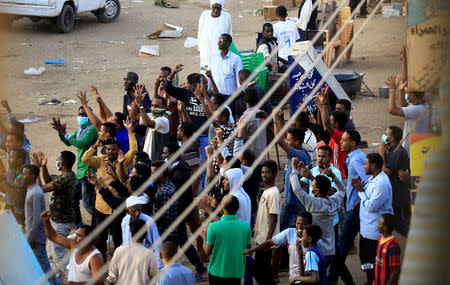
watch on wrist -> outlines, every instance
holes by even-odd
[[[139,110],[144,110],[144,108],[145,107],[141,106],[140,105]]]

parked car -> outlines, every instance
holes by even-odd
[[[32,22],[37,22],[44,18],[49,19],[55,23],[59,32],[64,33],[70,32],[73,27],[76,15],[83,12],[91,12],[96,15],[99,21],[105,23],[113,22],[119,17],[120,13],[122,0],[0,0],[0,21],[3,27],[7,27],[11,26],[14,20],[23,17],[28,17]]]

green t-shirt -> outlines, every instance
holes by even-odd
[[[51,182],[55,189],[52,194],[49,206],[50,210],[51,220],[57,223],[72,223],[75,219],[75,215],[74,210],[72,205],[73,193],[75,188],[76,182],[76,177],[74,172],[70,172],[60,176]]]
[[[248,223],[237,219],[237,215],[228,215],[222,217],[220,221],[214,222],[210,224],[207,235],[207,244],[213,246],[211,257],[208,269],[210,274],[218,277],[227,278],[243,278],[244,276],[246,260],[246,256],[243,254],[243,250],[246,249],[251,242],[251,229]]]

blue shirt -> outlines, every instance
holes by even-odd
[[[311,162],[310,156],[309,155],[306,150],[302,149],[296,149],[290,146],[289,149],[289,154],[288,152],[287,157],[286,168],[287,170],[285,174],[284,180],[285,201],[287,204],[300,205],[301,203],[293,192],[293,190],[290,182],[291,166],[291,159],[295,157],[299,159],[298,160],[303,162],[305,166],[309,166]]]
[[[375,240],[379,238],[380,234],[377,229],[377,225],[382,213],[389,213],[393,214],[392,203],[392,190],[390,181],[388,176],[382,171],[375,177],[371,177],[364,187],[364,192],[359,192],[358,194],[361,200],[360,209],[360,234],[365,238]]]
[[[337,188],[336,184],[332,181],[332,178],[328,177],[325,172],[321,173],[318,165],[310,170],[312,175],[312,176],[316,177],[318,175],[322,175],[328,178],[331,182],[331,187],[337,189]],[[342,181],[341,173],[340,173],[339,169],[335,168],[334,166],[330,165],[330,167],[329,167],[337,178]],[[301,180],[309,186],[309,195],[313,196],[312,190],[311,186],[313,181],[312,181],[304,177],[302,177]]]
[[[186,285],[195,285],[196,281],[194,273],[189,269],[187,267],[183,266],[179,263],[175,263],[170,266],[167,269],[161,276],[159,280],[157,281],[156,285],[177,285],[181,284]]]
[[[122,129],[118,129],[116,133],[115,137],[119,143],[120,147],[121,151],[122,149],[123,154],[126,154],[129,150],[130,149],[129,142],[128,132],[126,128]]]
[[[351,184],[351,178],[357,178],[361,181],[365,180],[366,181],[368,180],[369,176],[365,174],[364,166],[364,162],[367,155],[360,150],[361,149],[357,149],[352,152],[348,153],[346,157],[346,167],[348,172],[347,179],[347,211],[351,210],[360,199],[358,196],[358,194]]]

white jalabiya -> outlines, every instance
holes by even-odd
[[[210,56],[214,54],[218,51],[218,42],[220,35],[226,33],[232,35],[232,20],[230,14],[224,11],[222,11],[220,16],[214,19],[211,15],[211,10],[206,10],[201,14],[198,25],[198,48],[200,52],[200,66],[203,67],[208,65],[210,60]]]

